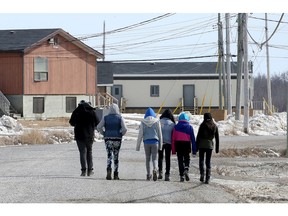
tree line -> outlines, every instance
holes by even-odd
[[[287,110],[288,84],[288,71],[275,75],[271,76],[271,91],[272,103],[274,107],[276,112],[286,112]],[[254,96],[253,101],[263,101],[263,97],[267,102],[268,100],[267,85],[267,79],[266,75],[262,75],[258,74],[258,75],[254,77]]]

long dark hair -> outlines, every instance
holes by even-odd
[[[165,109],[161,116],[160,115],[160,119],[165,118],[166,118],[170,119],[174,124],[175,122],[175,121],[172,111],[169,109]]]
[[[209,130],[205,131],[208,133],[209,136],[215,135],[214,134],[216,130],[216,125],[213,120],[211,113],[204,113],[204,119],[202,123],[204,127],[205,127]]]

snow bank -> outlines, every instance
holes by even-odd
[[[241,116],[240,120],[235,120],[235,115],[229,115],[226,120],[215,122],[218,126],[220,136],[245,136],[254,135],[261,136],[265,135],[278,136],[282,136],[286,135],[287,131],[287,115],[286,111],[281,113],[275,113],[272,115],[257,114],[249,118],[249,134],[243,133],[243,116]],[[18,135],[22,133],[23,129],[22,125],[12,118],[5,115],[0,118],[0,135]],[[128,134],[133,137],[137,137],[138,133],[138,127],[140,123],[144,116],[143,114],[130,114],[126,113],[122,115],[124,118],[128,128]],[[195,135],[197,134],[199,127],[203,120],[203,115],[191,115],[189,112],[190,122],[193,126]],[[66,129],[69,130],[69,128]]]
[[[275,136],[282,136],[286,135],[287,131],[287,115],[286,111],[281,113],[275,113],[271,115],[258,114],[251,117],[249,117],[249,123],[248,134],[243,132],[244,128],[244,116],[242,115],[239,120],[235,120],[235,113],[228,116],[226,120],[215,122],[218,126],[220,136],[247,136],[251,135],[262,136],[266,135]],[[133,125],[134,126],[139,125],[144,116],[143,114],[132,114],[122,114],[128,127]],[[203,115],[191,115],[188,111],[187,113],[190,118],[190,122],[193,126],[195,135],[197,134],[199,127],[203,120]],[[175,116],[177,120],[178,116]]]
[[[11,117],[4,115],[0,118],[0,135],[17,135],[22,133],[23,131],[23,127],[18,121]]]

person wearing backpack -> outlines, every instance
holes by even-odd
[[[219,137],[218,128],[216,124],[214,122],[211,113],[205,113],[204,115],[204,119],[199,128],[198,131],[196,139],[196,144],[197,148],[199,151],[199,159],[200,181],[204,182],[204,160],[205,158],[206,172],[205,184],[209,184],[211,173],[211,160],[212,152],[214,148],[214,144],[213,139],[215,138],[216,143],[216,147],[215,150],[217,154],[219,151]]]

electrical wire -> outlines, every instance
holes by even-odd
[[[265,45],[273,36],[276,32],[281,22],[284,15],[284,14],[283,12],[278,22],[276,27],[273,32],[268,39],[263,42],[260,44],[253,39],[255,38],[253,38],[248,30],[249,29],[246,29],[249,36],[254,42],[256,44],[260,47],[261,50],[264,44]]]

